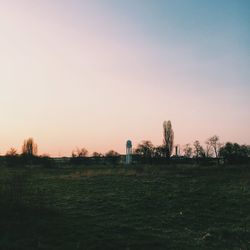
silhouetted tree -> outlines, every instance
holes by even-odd
[[[248,146],[244,145],[240,145],[236,143],[233,143],[227,142],[224,146],[220,148],[219,153],[219,155],[225,159],[228,163],[240,163],[247,162],[249,155],[249,151]]]
[[[9,157],[14,157],[18,156],[17,149],[13,148],[11,148],[6,152],[6,156]]]
[[[206,145],[207,143],[208,147],[212,148],[213,151],[216,158],[218,157],[219,151],[219,150],[222,145],[219,141],[219,137],[216,135],[215,135],[211,137],[207,140]]]
[[[166,156],[165,155],[165,147],[163,146],[156,146],[158,147],[154,147],[153,152],[154,157],[158,158]]]
[[[93,152],[92,157],[92,161],[93,163],[98,164],[103,163],[105,160],[103,156],[104,155],[98,152]]]
[[[97,152],[93,152],[92,156],[95,157],[103,157],[103,155],[102,154]]]
[[[174,142],[174,133],[172,128],[171,121],[165,122],[167,121],[164,121],[163,126],[163,144],[165,148],[165,152],[167,159],[168,157],[169,159],[172,154]]]
[[[120,154],[117,152],[113,150],[109,150],[111,151],[108,151],[105,155],[106,160],[110,163],[114,165],[118,164],[120,160]]]
[[[121,155],[117,152],[113,150],[108,151],[105,155],[107,157],[116,157]]]
[[[213,152],[212,147],[209,141],[207,140],[205,143],[206,146],[205,151],[205,157],[207,157],[208,158],[213,156]]]
[[[15,166],[20,164],[18,164],[19,162],[19,156],[16,149],[14,148],[10,148],[6,153],[5,157],[5,161],[8,167],[9,166]]]
[[[193,151],[193,150],[190,144],[188,143],[187,145],[186,143],[183,149],[185,158],[186,157],[189,158],[191,158]]]
[[[136,149],[134,151],[135,153],[144,157],[149,158],[153,157],[154,153],[154,147],[151,141],[147,140],[143,141],[139,144],[138,145]]]
[[[74,164],[78,165],[81,164],[89,164],[88,153],[87,149],[83,148],[79,149],[80,148],[76,148],[76,149],[72,151],[72,156],[70,160],[71,163]]]
[[[80,148],[76,148],[76,149],[72,151],[72,157],[83,157],[81,158],[86,157],[88,156],[88,150],[84,148],[78,149]]]
[[[205,157],[205,151],[198,140],[197,140],[193,143],[194,149],[194,153],[196,158],[201,158]]]
[[[36,156],[37,154],[38,149],[37,145],[34,141],[33,138],[28,138],[30,139],[25,140],[22,147],[22,154],[25,156]]]

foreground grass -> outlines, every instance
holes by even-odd
[[[22,201],[8,209],[2,201],[0,211],[0,249],[127,249],[250,249],[250,168],[236,167],[225,168],[209,167],[198,168],[186,166],[182,167],[155,168],[141,167],[127,169],[119,168],[70,169],[66,170],[60,169],[49,170],[43,169],[27,169],[23,174],[26,178],[26,184],[21,187]],[[14,180],[8,177],[17,174],[21,170],[0,168],[0,180],[3,184],[6,178],[12,181]],[[17,186],[16,192],[21,188]]]

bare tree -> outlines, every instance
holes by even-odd
[[[6,152],[6,156],[10,157],[14,157],[18,155],[17,151],[18,150],[14,148],[11,148]]]
[[[87,157],[88,153],[88,150],[84,148],[78,149],[80,148],[76,148],[76,149],[72,151],[72,157]]]
[[[185,144],[183,149],[184,153],[184,156],[188,158],[191,158],[193,151],[193,150],[190,144],[188,143],[189,144]]]
[[[194,149],[194,153],[196,158],[203,157],[205,157],[205,151],[198,140],[197,140],[193,143]]]
[[[33,138],[28,138],[30,139],[25,140],[22,147],[22,154],[28,156],[33,156],[37,155],[38,149],[37,145],[34,141]]]
[[[215,135],[211,137],[206,141],[207,148],[210,150],[212,149],[214,154],[216,158],[218,158],[219,150],[222,145],[219,141],[219,137],[216,135]]]
[[[164,121],[163,126],[163,144],[165,148],[165,153],[167,158],[171,158],[170,157],[172,154],[174,142],[174,133],[172,127],[171,121],[165,122],[167,121]]]
[[[213,155],[213,151],[211,146],[208,140],[205,142],[206,147],[205,148],[205,156],[208,157],[212,157]]]

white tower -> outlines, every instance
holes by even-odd
[[[131,140],[128,140],[126,144],[126,164],[128,164],[128,165],[132,163],[132,144]]]

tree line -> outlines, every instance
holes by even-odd
[[[153,159],[158,159],[158,162],[165,162],[178,159],[183,161],[186,159],[199,160],[212,159],[217,159],[219,164],[221,159],[226,163],[242,163],[249,162],[250,152],[250,145],[239,145],[238,143],[226,142],[225,144],[221,143],[219,138],[216,134],[206,140],[204,146],[200,142],[199,140],[195,140],[192,144],[188,143],[181,147],[178,145],[174,145],[174,132],[172,126],[171,121],[164,121],[163,126],[163,141],[162,145],[154,146],[150,140],[144,140],[133,149],[133,156],[134,162],[152,162]],[[20,155],[14,147],[7,151],[5,157],[10,162],[21,161],[35,163],[44,163],[49,164],[52,159],[47,155],[38,156],[38,147],[32,138],[25,140],[22,146],[22,151]],[[93,162],[96,163],[101,163],[110,162],[116,164],[121,162],[121,155],[117,152],[113,150],[108,151],[105,155],[95,151],[91,156],[86,148],[77,148],[72,151],[70,163],[74,164],[89,163]]]

